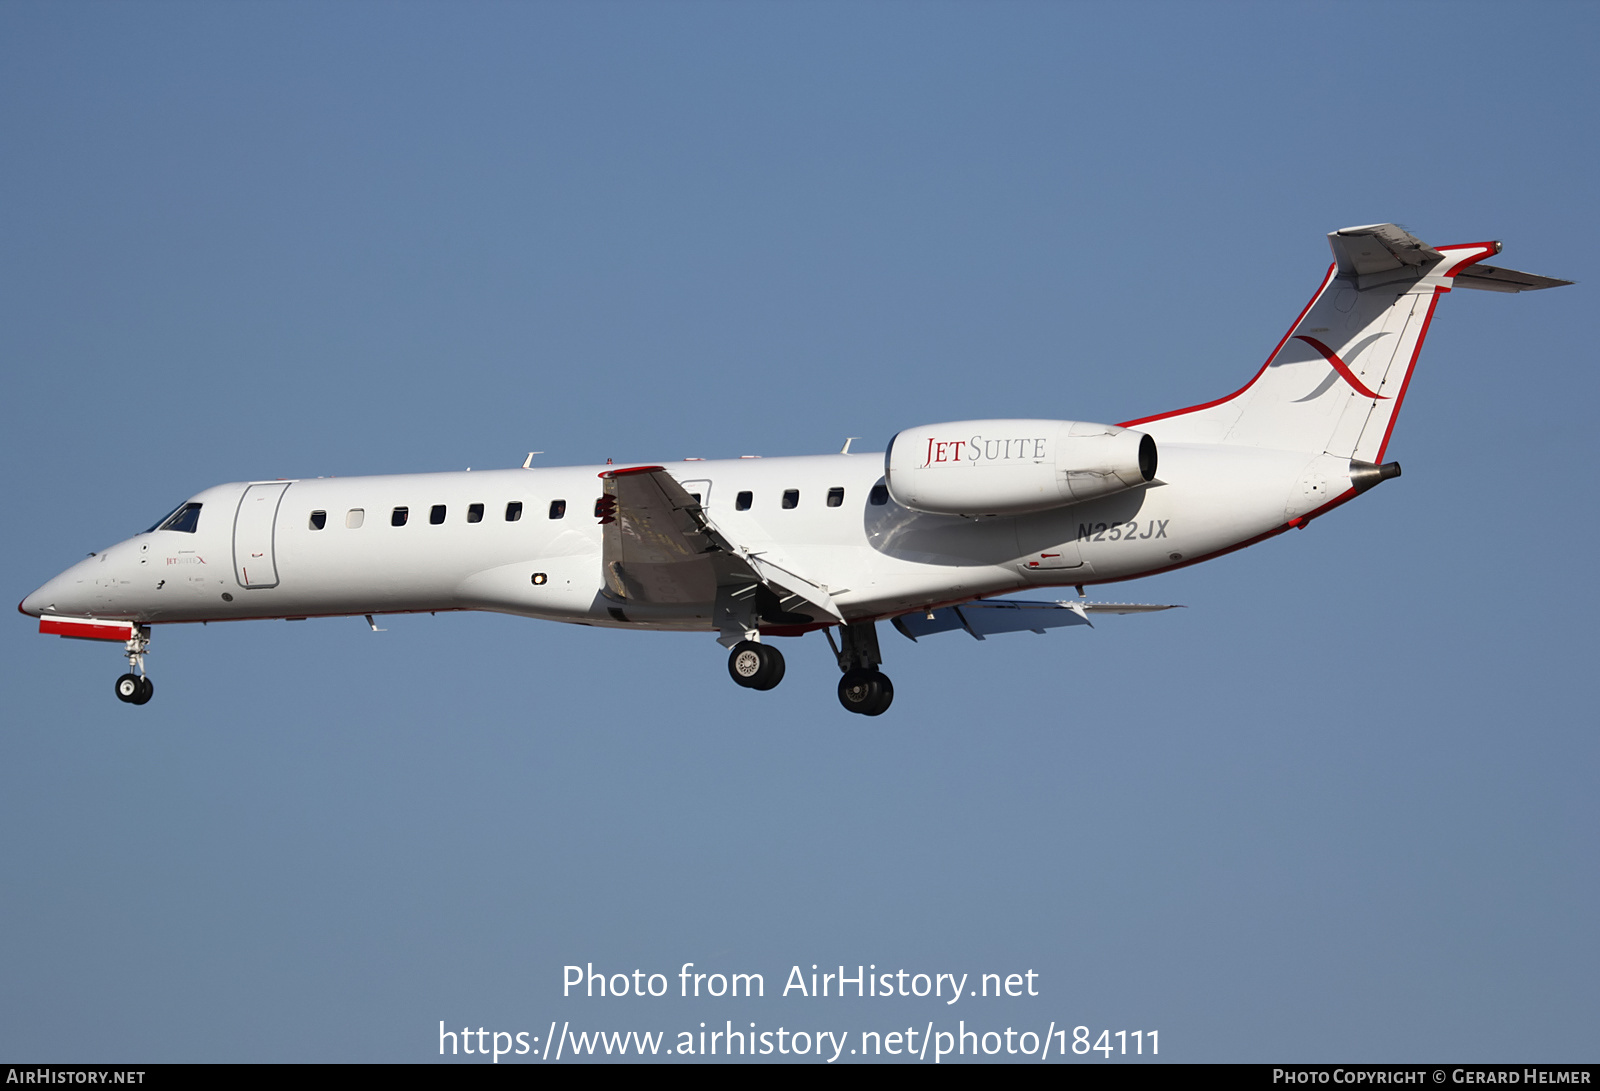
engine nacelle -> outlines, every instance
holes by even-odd
[[[1157,465],[1156,444],[1149,434],[1115,426],[1072,421],[997,419],[927,425],[902,431],[892,439],[885,456],[887,488],[897,504],[927,513],[962,515],[1019,514],[1047,510],[1119,492],[1153,480]]]

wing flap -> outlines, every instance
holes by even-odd
[[[782,624],[808,623],[813,618],[797,613],[797,607],[812,607],[826,617],[843,620],[826,587],[794,572],[794,565],[771,551],[753,552],[730,542],[708,519],[700,502],[661,466],[640,466],[602,472],[604,493],[596,511],[604,528],[602,554],[607,589],[614,597],[629,601],[670,604],[707,603],[725,597],[732,588],[736,599],[748,598],[753,585],[764,587],[773,594],[756,596],[754,611],[759,618]]]
[[[715,594],[716,576],[710,557],[718,548],[714,540],[704,533],[698,503],[658,465],[603,472],[603,493],[596,510],[604,530],[602,546],[604,574],[608,589],[616,598],[649,603],[705,603]]]
[[[752,566],[763,582],[801,598],[820,608],[831,617],[843,622],[843,615],[835,604],[827,587],[817,584],[794,572],[778,560],[771,551],[747,552],[740,550],[737,554]]]

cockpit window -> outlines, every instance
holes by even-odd
[[[158,520],[144,531],[144,533],[150,533],[160,528],[166,521],[179,513],[185,505],[180,504]]]
[[[146,533],[161,530],[195,533],[197,529],[199,516],[202,507],[201,503],[186,503],[181,505],[149,529]]]

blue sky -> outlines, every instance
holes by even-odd
[[[4,193],[0,360],[8,409],[5,562],[16,597],[218,481],[518,465],[702,457],[877,449],[901,427],[1003,415],[1119,421],[1223,395],[1252,374],[1319,281],[1334,228],[1393,220],[1434,244],[1504,239],[1503,265],[1580,282],[1527,297],[1457,291],[1442,302],[1390,449],[1406,473],[1306,531],[1108,594],[1190,607],[1036,638],[883,640],[897,702],[873,722],[842,713],[821,639],[787,642],[788,678],[771,694],[736,689],[710,636],[629,634],[474,615],[395,618],[376,636],[358,619],[158,629],[148,708],[115,701],[116,648],[42,637],[20,616],[1,634],[10,710],[0,749],[0,1055],[37,1061],[429,1060],[438,1026],[679,1030],[722,1020],[869,1030],[964,1016],[927,1000],[807,1002],[770,995],[794,964],[1040,974],[1041,997],[972,1002],[967,1025],[1158,1029],[1170,1060],[1593,1060],[1600,1003],[1592,548],[1595,441],[1586,253],[1596,248],[1596,12],[1592,5],[544,4],[11,4],[0,7],[0,180]],[[766,974],[770,997],[752,1003],[562,999],[562,965],[675,973],[680,964]]]

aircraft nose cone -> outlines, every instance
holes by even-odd
[[[28,616],[39,617],[46,613],[69,615],[84,613],[90,606],[82,586],[85,562],[80,562],[59,574],[25,597],[18,607],[19,611]]]
[[[58,581],[52,580],[28,595],[18,604],[18,611],[30,617],[38,617],[42,614],[44,607],[51,604],[53,585]]]

